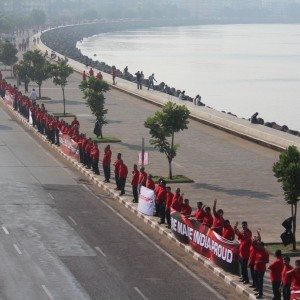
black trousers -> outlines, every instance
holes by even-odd
[[[247,266],[248,268],[248,259],[244,259],[240,258],[240,262],[241,274],[243,280],[247,282],[249,282],[248,271]]]
[[[115,180],[117,188],[120,189],[119,177],[118,174],[115,174]]]
[[[109,181],[110,179],[111,173],[110,166],[103,166],[104,176],[106,181]]]
[[[281,300],[280,286],[281,282],[273,281],[272,284],[272,288],[274,297],[273,300]]]
[[[261,272],[255,271],[255,274],[257,275],[255,275],[257,279],[257,287],[259,295],[262,296],[263,294],[263,285],[264,273],[266,272]]]
[[[119,188],[121,192],[121,193],[125,193],[125,190],[126,178],[120,178],[118,179],[119,183]]]
[[[97,175],[99,175],[100,174],[99,169],[99,165],[98,167],[99,160],[97,159],[93,159],[92,162],[92,166],[93,172]]]
[[[250,267],[250,272],[253,284],[253,286],[257,287],[257,282],[254,269],[254,266],[250,266],[249,269]]]
[[[291,295],[290,287],[292,286],[288,285],[283,285],[282,288],[282,292],[283,300],[290,300],[290,293]]]
[[[132,190],[135,203],[136,202],[138,202],[139,195],[138,192],[138,186],[132,186]]]
[[[85,160],[87,168],[90,169],[92,164],[92,160],[89,154],[85,154]]]
[[[170,208],[169,208],[165,210],[165,214],[167,223],[170,227],[171,225],[171,219],[170,212]]]
[[[165,223],[165,204],[164,202],[160,202],[158,203],[157,204],[158,214],[160,218],[160,222],[163,223]]]

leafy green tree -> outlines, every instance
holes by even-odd
[[[33,51],[27,51],[23,56],[24,62],[30,65],[30,79],[36,83],[38,85],[39,89],[39,99],[41,99],[41,87],[43,82],[52,77],[52,66],[44,57],[39,50],[35,50]]]
[[[63,111],[64,115],[66,114],[65,107],[65,88],[68,82],[68,77],[74,72],[73,68],[68,65],[66,60],[62,60],[62,61],[57,64],[58,65],[53,65],[52,74],[53,78],[53,82],[56,86],[57,85],[61,86],[63,97]]]
[[[300,153],[296,146],[289,146],[285,151],[281,153],[279,157],[279,161],[274,164],[273,168],[274,176],[279,180],[277,181],[281,183],[284,194],[285,201],[291,206],[291,215],[293,219],[293,235],[294,239],[293,246],[293,250],[296,250],[296,226],[297,208],[297,204],[300,199]]]
[[[109,90],[109,86],[107,82],[103,80],[100,80],[94,77],[90,77],[87,81],[83,81],[80,85],[80,89],[81,89],[84,95],[84,99],[85,99],[92,112],[95,116],[100,128],[100,137],[103,138],[103,134],[102,130],[103,126],[107,123],[106,115],[108,110],[105,107],[105,98],[104,93]]]
[[[190,113],[186,106],[182,105],[178,105],[172,102],[167,102],[161,111],[157,111],[153,117],[150,117],[145,121],[144,126],[150,130],[150,134],[153,138],[149,140],[151,144],[162,153],[166,155],[169,165],[169,178],[172,179],[172,161],[176,156],[179,145],[174,143],[174,137],[175,133],[189,128],[187,126],[189,122],[188,120]]]
[[[17,56],[16,55],[18,51],[15,46],[12,43],[6,42],[2,44],[1,43],[0,52],[0,60],[3,64],[11,67],[11,75],[12,77],[13,70],[13,66],[18,60]]]
[[[22,62],[21,60],[17,66],[17,70],[20,81],[23,81],[25,84],[25,91],[28,87],[28,85],[30,81],[30,75],[31,69],[30,65],[26,62],[22,60]]]

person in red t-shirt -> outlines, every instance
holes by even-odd
[[[197,209],[193,212],[191,216],[195,218],[197,220],[201,222],[203,221],[204,215],[204,211],[202,209],[203,203],[201,202],[197,202]]]
[[[99,169],[99,160],[100,152],[96,141],[94,141],[91,150],[92,166],[93,172],[97,175],[99,175],[100,174]]]
[[[269,261],[269,254],[265,248],[263,242],[258,242],[256,247],[257,251],[256,252],[254,270],[257,283],[257,288],[258,292],[255,294],[257,299],[262,299],[263,297],[263,286],[264,276],[266,269],[266,265]]]
[[[165,219],[166,201],[166,195],[167,197],[166,188],[166,182],[165,180],[161,180],[160,183],[160,187],[158,191],[158,193],[156,197],[156,211],[158,214],[158,215],[160,218],[159,224],[163,224],[165,223]]]
[[[142,186],[146,186],[147,176],[147,172],[146,174],[145,169],[146,168],[142,167],[140,169],[139,185],[139,187]]]
[[[270,270],[270,278],[272,285],[273,292],[274,298],[272,299],[276,300],[280,300],[281,298],[280,287],[282,276],[283,267],[284,267],[283,263],[282,254],[281,250],[276,250],[275,255],[275,260],[273,263],[269,265],[268,269]]]
[[[90,137],[87,141],[87,142],[84,149],[84,155],[87,169],[91,169],[92,161],[91,155],[92,141]]]
[[[300,298],[300,260],[296,260],[295,263],[295,268],[287,273],[287,279],[290,280],[291,284],[291,295],[290,299],[293,300],[299,300]]]
[[[241,231],[237,228],[238,224],[238,222],[235,224],[234,229],[236,235],[237,235],[238,239],[240,242],[239,251],[239,255],[241,270],[241,278],[240,282],[244,282],[242,283],[247,284],[249,283],[248,271],[247,269],[248,261],[250,254],[250,248],[252,241],[252,232],[248,229],[248,225],[246,221],[243,221],[242,224],[242,231]]]
[[[213,218],[211,214],[211,210],[210,207],[206,207],[205,204],[202,208],[202,209],[204,213],[203,221],[202,224],[210,228],[212,226],[213,222]]]
[[[169,186],[168,186],[166,188],[166,218],[167,224],[166,226],[169,230],[171,227],[171,217],[170,215],[172,202],[174,195],[171,191],[171,187]]]
[[[293,268],[290,264],[290,258],[287,256],[286,255],[283,259],[284,268],[283,268],[281,281],[282,291],[283,300],[290,300],[291,288],[291,278],[286,274],[290,271],[294,269]]]
[[[192,208],[191,207],[189,204],[189,199],[184,199],[184,202],[181,207],[181,214],[186,215],[184,216],[188,217],[190,216],[192,212]]]
[[[119,168],[121,157],[121,153],[118,153],[117,155],[117,159],[114,163],[113,166],[114,164],[114,170],[115,178],[116,186],[115,190],[120,190],[119,181]]]
[[[259,291],[257,289],[257,282],[254,269],[256,256],[256,251],[258,242],[262,241],[261,240],[260,234],[258,230],[258,236],[254,236],[250,247],[250,253],[248,263],[252,280],[252,284],[250,287],[255,289],[255,291]]]
[[[152,178],[153,178],[151,174],[150,173],[147,177],[146,184],[146,188],[150,189],[154,191],[155,189],[155,184]]]
[[[74,117],[74,118],[71,124],[71,128],[75,128],[76,125],[78,130],[80,126],[79,120],[78,122],[77,117]]]
[[[136,164],[134,164],[132,174],[132,180],[131,182],[133,194],[134,199],[131,201],[134,203],[138,203],[138,197],[139,199],[138,192],[138,185],[140,173],[139,174],[138,168]]]
[[[224,220],[223,224],[222,233],[222,237],[228,240],[233,241],[235,237],[235,233],[233,227],[231,225],[229,220]]]
[[[180,188],[177,188],[174,196],[172,200],[171,208],[178,212],[182,211],[181,210],[181,208],[183,201],[183,195],[185,194],[180,194]]]
[[[110,145],[108,145],[105,147],[104,154],[102,162],[103,169],[105,180],[103,181],[108,183],[110,182],[111,170],[111,161],[112,151],[110,149]]]
[[[119,174],[118,178],[119,181],[120,195],[121,196],[125,194],[125,189],[126,179],[128,174],[128,170],[127,166],[123,163],[123,160],[120,160],[119,165]]]
[[[220,209],[216,210],[217,200],[217,199],[214,200],[213,211],[213,216],[214,214],[213,220],[212,229],[220,235],[222,235],[223,225],[224,221],[223,217],[224,213],[222,209]]]

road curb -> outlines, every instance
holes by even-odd
[[[67,155],[60,150],[60,148],[48,141],[46,137],[38,132],[33,126],[28,123],[28,121],[11,107],[0,101],[0,106],[5,109],[8,113],[14,117],[40,140],[50,147],[58,154],[70,163],[87,178],[115,200],[127,208],[139,218],[156,230],[163,236],[167,237],[171,241],[175,243],[198,262],[211,271],[220,278],[228,285],[234,288],[238,294],[244,295],[250,299],[256,299],[254,293],[243,285],[239,283],[239,277],[226,272],[207,259],[203,256],[197,253],[189,246],[182,243],[175,238],[171,231],[160,226],[155,218],[144,215],[137,210],[137,205],[131,202],[128,196],[120,196],[114,189],[109,187],[107,183],[102,182],[102,176],[96,175],[90,170],[87,169],[75,159]]]

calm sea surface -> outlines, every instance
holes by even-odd
[[[193,97],[197,94],[201,95],[204,102],[215,109],[230,111],[241,117],[249,117],[257,110],[265,121],[275,121],[281,125],[285,124],[293,129],[300,130],[300,24],[283,25],[279,24],[257,24],[253,25],[216,25],[152,28],[145,30],[137,30],[102,34],[84,39],[78,46],[84,54],[94,59],[94,53],[98,59],[123,70],[127,64],[130,73],[134,73],[138,70],[143,70],[147,78],[153,71],[158,82],[162,81],[181,90],[186,90],[187,94]]]

